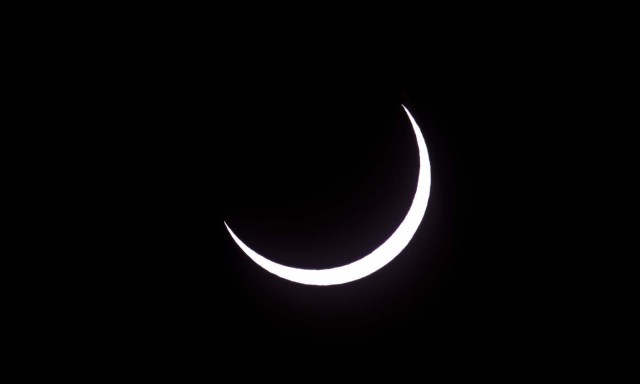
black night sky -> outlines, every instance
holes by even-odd
[[[242,44],[217,45],[209,52],[177,66],[175,74],[151,88],[139,85],[160,100],[147,111],[158,123],[140,143],[146,149],[131,180],[154,185],[139,196],[140,215],[157,229],[140,231],[156,251],[143,253],[130,263],[130,277],[138,285],[126,303],[134,313],[145,314],[138,327],[158,349],[175,342],[212,350],[227,357],[287,364],[296,361],[319,367],[328,359],[348,363],[364,357],[372,364],[417,348],[422,356],[456,356],[462,352],[481,357],[486,349],[519,350],[547,336],[564,301],[555,294],[553,265],[558,261],[551,245],[559,235],[560,221],[548,212],[566,197],[557,185],[563,175],[547,160],[559,149],[553,145],[565,120],[557,120],[564,88],[557,80],[562,68],[550,65],[521,39],[516,45],[492,45],[486,39],[466,35],[462,38],[412,40],[412,44],[363,42],[327,46],[322,39],[295,46],[257,35]],[[418,171],[418,154],[414,133],[401,105],[406,105],[420,126],[430,154],[432,183],[427,213],[411,242],[388,266],[356,282],[326,287],[308,286],[281,279],[258,266],[239,249],[224,227],[225,220],[249,246],[275,262],[295,267],[319,269],[345,265],[371,252],[389,237],[405,216],[415,193]]]

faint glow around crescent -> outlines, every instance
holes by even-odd
[[[268,271],[284,279],[303,284],[324,286],[342,284],[357,280],[369,275],[383,267],[396,257],[408,244],[417,230],[425,214],[429,198],[431,181],[430,174],[430,163],[426,145],[421,130],[408,110],[403,106],[411,122],[417,140],[420,162],[420,167],[416,193],[411,206],[404,220],[396,230],[386,241],[370,254],[352,263],[338,267],[320,270],[295,268],[282,265],[269,260],[255,252],[240,240],[225,222],[226,227],[232,237],[241,249],[256,263]]]

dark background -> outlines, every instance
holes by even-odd
[[[36,301],[22,299],[29,327],[19,338],[29,335],[45,346],[45,358],[61,356],[75,367],[86,367],[83,360],[108,365],[93,372],[109,372],[120,364],[160,374],[182,362],[204,367],[215,378],[226,368],[235,376],[274,373],[278,379],[295,369],[297,382],[345,367],[374,378],[390,365],[425,376],[445,362],[449,372],[476,374],[480,365],[499,372],[515,369],[526,376],[544,366],[564,366],[573,358],[584,373],[585,355],[614,350],[597,345],[619,327],[618,316],[596,304],[599,300],[613,303],[605,270],[614,255],[631,256],[620,244],[619,221],[600,214],[613,211],[629,216],[628,207],[613,207],[623,194],[615,182],[634,173],[612,172],[621,163],[613,153],[632,156],[614,127],[630,128],[629,122],[613,123],[628,99],[605,108],[616,93],[600,85],[621,84],[632,94],[628,76],[620,74],[614,51],[631,52],[617,36],[604,36],[599,8],[595,17],[581,15],[582,9],[518,10],[477,5],[483,12],[456,4],[447,19],[440,12],[389,7],[374,17],[369,6],[355,12],[278,9],[269,2],[267,13],[248,5],[236,15],[220,10],[198,14],[204,19],[154,16],[155,9],[137,13],[114,10],[129,21],[108,18],[104,26],[82,17],[89,28],[66,25],[65,37],[37,32],[36,40],[48,47],[21,44],[38,59],[25,56],[25,76],[10,72],[24,92],[45,104],[25,111],[24,117],[44,117],[24,132],[45,149],[43,158],[34,158],[38,173],[23,172],[25,180],[38,179],[27,195],[41,215],[22,215],[50,235],[25,242],[45,246],[44,263],[27,256],[47,277],[32,287],[29,278],[16,287],[36,290]],[[329,268],[353,262],[379,246],[401,222],[415,194],[418,162],[416,142],[402,104],[412,112],[425,137],[431,161],[431,193],[426,214],[410,244],[384,268],[358,281],[331,287],[306,286],[278,278],[253,263],[234,243],[222,223],[226,221],[249,246],[276,262],[302,268]],[[60,351],[71,347],[82,359],[69,358]],[[41,348],[24,340],[23,347],[40,354]],[[614,241],[602,238],[607,229],[615,234]],[[193,370],[179,368],[181,378]]]

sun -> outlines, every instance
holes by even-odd
[[[225,226],[236,243],[252,260],[266,270],[284,279],[303,284],[323,286],[342,284],[357,280],[367,276],[382,268],[402,252],[412,239],[425,215],[430,193],[431,179],[430,163],[426,143],[419,127],[407,108],[403,106],[413,128],[417,141],[420,165],[416,192],[412,204],[403,221],[392,235],[373,252],[352,263],[338,267],[320,270],[295,268],[276,263],[258,254],[241,241],[225,222]]]

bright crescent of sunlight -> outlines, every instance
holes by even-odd
[[[419,154],[420,166],[416,192],[412,204],[403,221],[392,235],[374,251],[358,260],[349,264],[333,268],[316,270],[312,269],[303,269],[290,267],[273,262],[255,252],[240,240],[225,221],[226,227],[232,237],[241,249],[256,263],[268,271],[284,279],[303,284],[323,286],[342,284],[357,280],[367,276],[380,269],[396,257],[408,244],[417,230],[425,214],[429,198],[431,181],[430,164],[426,143],[419,127],[407,108],[403,106],[409,118],[416,136]]]

